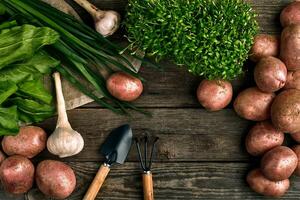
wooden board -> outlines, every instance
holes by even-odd
[[[250,157],[245,153],[243,145],[244,136],[251,122],[240,119],[230,108],[213,114],[202,109],[160,108],[158,109],[148,109],[153,115],[151,118],[140,114],[136,114],[131,118],[121,117],[105,109],[82,109],[74,110],[69,112],[69,119],[74,129],[81,133],[85,139],[86,146],[80,155],[65,159],[73,161],[101,161],[102,157],[98,149],[108,134],[113,128],[125,123],[131,124],[135,136],[140,136],[146,134],[159,137],[158,154],[157,160],[162,162],[203,161],[246,161]],[[42,125],[48,132],[52,132],[53,126],[55,119],[45,121]],[[132,149],[128,159],[131,161],[137,161],[137,156],[135,149]],[[51,156],[46,152],[41,156],[44,158]]]
[[[154,191],[155,199],[175,200],[220,199],[236,200],[245,199],[266,199],[252,192],[247,186],[245,179],[247,171],[251,168],[248,163],[217,163],[213,162],[197,163],[181,162],[179,163],[155,163],[153,166]],[[128,162],[121,166],[117,166],[113,167],[97,198],[99,200],[142,200],[141,175],[140,167],[138,163]],[[78,184],[78,188],[68,200],[80,200],[82,197],[97,170],[99,163],[89,162],[71,162],[70,164],[76,171]],[[282,198],[287,200],[292,199],[299,199],[300,193],[300,184],[294,184],[299,182],[300,178],[294,177],[293,176],[291,190]],[[50,200],[48,197],[44,199]]]
[[[146,79],[144,95],[135,103],[140,107],[145,109],[153,114],[152,119],[134,112],[132,117],[118,116],[92,103],[75,110],[68,112],[72,127],[84,135],[86,146],[82,153],[76,156],[61,160],[69,163],[75,171],[77,176],[77,186],[74,193],[68,200],[81,200],[103,159],[99,151],[100,146],[112,128],[124,123],[131,123],[135,136],[142,136],[146,134],[160,137],[155,162],[153,166],[155,194],[155,199],[164,200],[180,199],[184,200],[193,199],[243,199],[248,200],[253,199],[267,199],[251,191],[244,180],[249,170],[259,166],[259,159],[250,157],[245,151],[244,144],[245,136],[249,128],[253,123],[237,117],[230,105],[226,110],[214,113],[210,113],[201,108],[195,97],[195,91],[201,79],[190,74],[184,68],[180,68],[168,61],[164,61],[159,64],[165,67],[164,72],[158,72],[145,65],[141,71],[141,75]],[[129,200],[142,199],[142,182],[140,174],[140,169],[135,148],[132,148],[128,158],[128,162],[121,166],[114,166],[97,199],[114,200]],[[258,19],[262,33],[268,33],[279,34],[281,29],[278,21],[280,11],[290,0],[248,0],[259,14]],[[90,0],[102,9],[115,9],[123,13],[128,1],[122,0]],[[253,85],[251,72],[253,67],[250,62],[247,66],[247,72],[245,76],[233,82],[235,95],[244,88]],[[289,192],[281,199],[300,199],[300,178],[294,177],[290,180],[292,184]],[[40,125],[50,134],[55,127],[56,119],[51,118]],[[44,159],[58,159],[45,151],[38,158],[34,159],[34,164]],[[0,200],[20,200],[24,197],[9,198],[4,192],[0,192]],[[81,9],[76,6],[77,10],[82,14],[84,19],[91,24],[90,17]],[[45,200],[50,198],[39,196],[32,198],[25,197],[31,200]],[[34,189],[30,194],[39,195]],[[119,33],[119,39],[123,35]]]

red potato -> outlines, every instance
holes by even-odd
[[[249,185],[251,189],[260,194],[271,197],[280,197],[284,195],[287,191],[289,189],[290,183],[289,179],[287,179],[280,181],[272,181],[267,179],[262,173],[260,169],[253,169],[247,176],[247,182]]]
[[[280,60],[274,57],[268,56],[270,57],[265,57],[260,60],[256,66],[254,72],[254,77],[257,87],[262,91],[272,93],[270,92],[275,92],[284,87],[285,84],[287,79],[287,69],[284,63]]]
[[[1,151],[0,152],[0,164],[6,159],[6,155]]]
[[[270,110],[272,102],[275,97],[275,93],[267,93],[260,91],[257,87],[253,87],[245,90],[240,93],[237,97],[234,102],[234,109],[239,116],[249,120],[256,121],[262,121],[266,120],[270,118]]]
[[[300,132],[296,133],[290,134],[293,139],[294,140],[298,143],[300,143]]]
[[[263,121],[265,122],[260,122],[253,126],[249,132],[246,137],[246,148],[248,153],[254,156],[258,156],[263,154],[273,148],[282,145],[282,144],[284,140],[284,133],[275,129],[272,124],[268,121]]]
[[[300,2],[296,1],[291,3],[282,10],[280,17],[280,21],[282,26],[285,27],[295,24],[300,24]]]
[[[298,176],[300,176],[300,145],[297,145],[292,148],[292,149],[295,153],[297,155],[298,159],[297,167],[294,173]]]
[[[284,89],[296,89],[300,90],[300,70],[296,71],[289,71],[287,75],[287,79],[286,83],[284,87]]]
[[[221,80],[203,80],[200,84],[197,90],[197,96],[198,100],[202,106],[208,110],[212,111],[216,111],[220,110],[224,108],[230,103],[232,99],[233,91],[231,83],[227,81]]]
[[[284,29],[281,36],[281,43],[280,58],[285,64],[288,70],[294,71],[300,69],[300,25],[292,25],[285,28]]]
[[[34,179],[34,167],[30,160],[23,156],[18,155],[14,155],[14,156],[9,157],[3,161],[0,167],[0,179],[2,184],[7,192],[14,194],[22,194],[28,192],[32,187]]]
[[[295,133],[300,132],[300,91],[295,89],[289,89],[280,93],[275,99],[272,105],[271,110],[271,116],[273,124],[276,128],[284,132],[289,133]]]
[[[279,146],[274,148],[269,151],[262,157],[261,164],[261,170],[264,176],[268,179],[274,181],[281,181],[287,179],[292,175],[296,168],[298,163],[298,159],[296,154],[293,151],[293,150],[287,147],[283,146]]]
[[[253,62],[258,62],[261,58],[271,56],[277,57],[279,55],[280,47],[280,37],[273,35],[264,34],[260,34],[254,37],[254,43],[250,51],[250,55],[249,56],[250,60],[255,61]]]
[[[58,161],[50,160],[44,160],[38,164],[36,171],[36,182],[39,189],[46,195],[53,198],[60,199],[64,199],[71,195],[75,188],[76,184],[76,178],[73,170],[67,165],[62,162]]]
[[[34,126],[25,126],[20,128],[18,135],[14,136],[4,136],[3,140],[2,141],[2,147],[4,152],[8,155],[20,155],[24,156],[28,158],[32,158],[38,154],[45,149],[46,145],[47,136],[46,132],[42,129],[38,127]]]
[[[141,81],[141,80],[130,75],[126,74],[122,72],[118,72],[113,74],[108,78],[108,79],[106,83],[107,84],[107,88],[111,95],[120,100],[125,101],[133,101],[137,99],[142,93],[143,89],[143,85]]]

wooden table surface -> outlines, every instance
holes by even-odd
[[[141,74],[147,81],[143,95],[136,103],[140,107],[149,111],[153,114],[152,118],[134,113],[131,118],[117,115],[92,103],[77,109],[68,112],[70,121],[74,128],[84,136],[86,146],[80,155],[62,160],[71,165],[77,176],[77,188],[69,200],[81,200],[103,159],[99,151],[100,146],[110,131],[114,128],[124,123],[130,123],[136,136],[147,134],[159,137],[158,151],[153,168],[155,198],[168,200],[177,199],[187,200],[194,199],[266,199],[250,190],[245,181],[245,177],[248,171],[259,164],[258,160],[249,156],[245,151],[244,143],[245,135],[253,123],[239,118],[233,110],[232,106],[219,112],[211,113],[201,108],[195,97],[195,91],[201,79],[186,72],[185,68],[180,68],[167,61],[159,63],[165,68],[164,72],[159,72],[145,65],[141,68]],[[102,199],[127,200],[142,199],[142,187],[141,171],[135,148],[132,148],[127,161],[124,165],[114,166],[96,199]],[[280,33],[279,16],[280,10],[291,0],[250,0],[254,8],[259,14],[258,19],[262,33]],[[94,0],[93,2],[101,8],[108,8],[115,9],[123,13],[127,2],[123,0]],[[300,199],[300,178],[292,177],[290,191],[281,199]],[[253,84],[251,71],[245,77],[233,82],[235,95],[242,89]],[[55,117],[40,125],[49,133],[53,131],[56,121]],[[19,199],[24,199],[24,197],[10,197],[2,192],[0,196],[0,200]],[[48,158],[57,159],[44,151],[35,162]],[[43,200],[48,198],[40,197],[31,198],[28,194],[27,199]],[[250,71],[253,65],[247,66]],[[29,194],[35,194],[35,190]],[[80,8],[80,13],[84,13]]]

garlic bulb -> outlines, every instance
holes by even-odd
[[[111,11],[104,11],[106,12],[101,11],[100,13],[98,12],[96,17],[95,20],[95,28],[97,32],[106,37],[111,35],[116,32],[119,27],[120,21],[120,16],[117,12],[113,11],[109,10]],[[102,12],[104,13],[101,13]]]
[[[95,24],[95,28],[97,32],[98,32],[105,37],[109,36],[116,32],[119,27],[121,19],[121,18],[120,14],[114,11],[110,10],[106,11],[102,11],[86,0],[73,0],[77,3],[87,11],[93,17]]]
[[[65,103],[62,90],[60,75],[57,71],[53,75],[55,82],[57,105],[58,116],[57,125],[55,130],[48,139],[47,141],[47,145],[48,151],[55,155],[57,155],[61,158],[72,156],[77,154],[82,151],[82,150],[84,146],[84,141],[82,137],[79,133],[72,129],[72,128],[68,120],[67,114],[66,112]]]

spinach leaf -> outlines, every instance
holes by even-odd
[[[55,59],[47,54],[45,51],[38,51],[33,57],[26,61],[22,63],[21,64],[21,65],[32,66],[42,74],[47,74],[51,73],[52,69],[60,64],[60,61]],[[14,64],[17,65],[19,64]]]
[[[25,99],[18,97],[14,97],[16,98],[9,99],[8,102],[13,105],[17,105],[20,115],[25,114],[26,117],[31,119],[31,122],[39,122],[44,120],[54,115],[55,111],[55,107],[53,105],[43,104],[45,103],[40,103],[36,101],[29,99]]]
[[[20,96],[24,98],[37,100],[43,102],[41,103],[51,104],[52,100],[52,96],[45,88],[41,80],[39,79],[35,79],[37,80],[28,81],[18,84],[19,89],[16,94],[18,96]]]
[[[59,61],[49,56],[46,52],[42,51],[38,51],[34,56],[30,58],[25,61],[19,62],[9,65],[0,71],[0,80],[6,81],[10,80],[16,83],[22,82],[26,80],[32,80],[40,78],[43,74],[48,74],[50,73],[52,68],[56,67],[59,63]]]
[[[14,82],[8,81],[0,81],[0,104],[1,104],[10,96],[15,93],[18,89],[18,88]]]
[[[4,108],[0,107],[0,135],[16,135],[19,131],[18,119],[17,110],[17,106],[12,106],[8,108]]]
[[[21,60],[27,59],[33,56],[35,52],[43,46],[53,44],[58,40],[59,34],[55,31],[47,27],[37,27],[30,25],[24,25],[22,26],[17,26],[10,29],[3,29],[0,33],[0,69],[8,65]]]
[[[3,68],[5,69],[0,70],[0,80],[5,81],[12,81],[16,83],[22,82],[26,80],[33,80],[42,76],[36,69],[29,66],[23,65],[25,66],[19,65],[15,65],[8,68]]]
[[[11,28],[15,26],[17,26],[17,24],[16,20],[12,20],[14,21],[6,21],[0,24],[0,30],[3,29]],[[1,13],[1,9],[0,7],[0,11]]]

